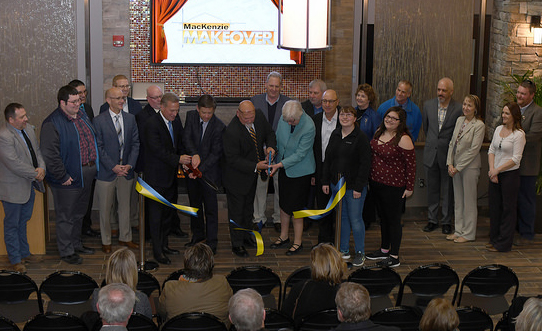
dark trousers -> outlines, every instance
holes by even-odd
[[[498,176],[498,183],[489,182],[489,203],[490,225],[490,242],[497,250],[505,252],[511,250],[517,219],[517,203],[519,187],[519,169],[515,170],[502,172]]]
[[[534,238],[535,232],[536,198],[536,176],[520,176],[520,184],[517,203],[518,211],[518,227],[519,233],[522,237],[530,240]]]
[[[381,249],[390,249],[390,254],[396,256],[398,255],[402,238],[402,233],[401,218],[404,200],[402,197],[406,187],[395,187],[382,184],[371,180],[370,185],[373,195],[373,197],[379,211],[381,220]]]
[[[436,158],[430,167],[425,166],[427,177],[427,184],[428,218],[429,222],[437,224],[439,223],[438,214],[440,204],[441,206],[442,216],[441,223],[442,225],[447,224],[451,224],[452,217],[454,208],[453,203],[453,189],[452,178],[449,176],[447,167],[440,167]],[[442,199],[442,205],[441,202],[441,197]]]
[[[55,220],[58,250],[61,257],[68,256],[74,254],[76,248],[82,247],[81,236],[82,223],[89,204],[92,182],[96,174],[96,166],[82,166],[83,180],[83,187],[79,188],[70,188],[70,186],[55,187],[51,186],[54,200],[55,212],[56,216]]]
[[[190,225],[192,233],[192,242],[198,242],[207,239],[206,243],[212,248],[217,248],[218,218],[218,207],[216,191],[211,188],[201,180],[195,179],[187,179],[187,186],[190,204],[191,207],[198,208],[198,217],[191,217],[191,221]]]
[[[92,214],[92,209],[94,193],[96,180],[94,179],[93,179],[91,187],[91,189],[89,197],[89,202],[86,213],[83,219],[82,228],[82,232],[87,232],[90,228],[91,230],[92,220],[91,216]]]
[[[334,210],[326,216],[318,220],[319,233],[318,234],[318,243],[334,243],[335,239],[334,232],[335,215],[335,210]],[[322,184],[317,178],[316,183],[316,204],[318,209],[324,209],[327,205],[329,201],[331,194],[324,194],[322,190]]]
[[[151,240],[153,247],[153,253],[156,258],[162,256],[162,248],[168,246],[168,235],[170,231],[171,224],[171,220],[174,214],[176,214],[176,210],[151,199],[148,199],[148,213],[150,222],[149,229],[150,227]],[[177,203],[177,189],[176,185],[169,187],[160,187],[151,185],[159,194],[171,203]]]
[[[226,189],[227,197],[228,215],[229,219],[234,221],[240,227],[246,229],[251,229],[254,209],[254,198],[256,190],[256,182],[254,179],[254,183],[246,194],[242,194],[234,193]],[[237,226],[230,223],[229,226],[230,232],[230,236],[232,247],[236,247],[243,246],[244,240],[251,240],[252,235],[248,232],[244,231],[234,230]]]

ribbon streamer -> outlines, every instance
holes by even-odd
[[[170,207],[178,210],[187,214],[191,216],[198,217],[197,212],[198,208],[189,207],[177,204],[173,204],[168,201],[157,192],[150,186],[141,178],[138,178],[136,185],[136,191],[146,197],[163,204]]]
[[[329,214],[344,196],[346,191],[346,185],[344,177],[341,177],[336,185],[331,184],[330,187],[332,191],[332,195],[325,209],[315,210],[302,210],[293,212],[293,218],[303,218],[307,217],[313,220],[317,220],[322,218]]]
[[[247,229],[240,227],[237,223],[230,219],[230,223],[234,225],[235,226],[234,230],[237,230],[249,232],[255,236],[256,243],[257,247],[257,251],[256,256],[258,256],[262,255],[264,251],[264,247],[263,240],[261,234],[257,231],[255,231]],[[260,230],[261,232],[261,228],[259,225]]]

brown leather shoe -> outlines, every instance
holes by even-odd
[[[28,257],[23,258],[21,262],[24,263],[38,263],[43,261],[43,257],[41,256],[30,254],[32,255],[26,256]]]
[[[18,263],[16,264],[12,264],[10,269],[21,273],[26,273],[26,268],[23,263]]]
[[[111,249],[111,245],[102,245],[102,251],[107,254],[110,253],[111,253],[112,247]]]
[[[490,252],[499,252],[499,250],[492,246],[490,247],[489,247],[486,249]]]
[[[122,246],[126,246],[130,248],[137,249],[139,248],[139,244],[137,244],[131,241],[127,242],[121,241],[119,241],[119,245]]]

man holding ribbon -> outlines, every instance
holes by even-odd
[[[145,147],[145,156],[144,165],[145,181],[166,200],[175,204],[177,200],[177,171],[180,164],[190,164],[192,157],[183,153],[182,140],[183,127],[178,115],[179,109],[179,99],[174,93],[164,93],[160,103],[160,112],[155,116],[150,117],[145,127],[144,141]],[[177,211],[155,200],[150,200],[148,211],[150,222],[150,228],[154,257],[156,261],[162,264],[171,264],[170,259],[164,254],[178,255],[180,251],[168,248],[168,234],[170,230],[172,213]]]

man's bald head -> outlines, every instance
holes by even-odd
[[[149,104],[153,109],[160,109],[160,102],[163,95],[163,92],[160,87],[155,85],[152,85],[148,87],[146,91],[147,97],[146,97]]]
[[[446,107],[449,103],[452,97],[454,89],[453,86],[453,82],[450,78],[446,77],[443,78],[438,81],[437,92],[437,96],[439,100],[440,105]]]

